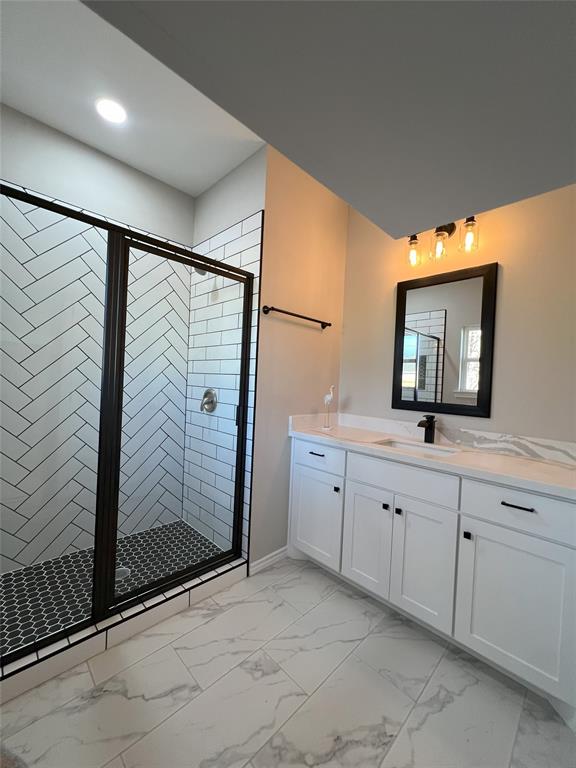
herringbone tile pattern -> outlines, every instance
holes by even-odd
[[[183,474],[184,470],[184,440],[190,287],[189,267],[140,250],[131,249],[129,264],[128,305],[125,357],[119,523],[119,535],[126,535],[182,518]]]
[[[1,248],[2,294],[0,307],[1,401],[1,431],[2,570],[8,570],[90,546],[93,538],[95,501],[106,260],[106,233],[84,223],[1,196]]]

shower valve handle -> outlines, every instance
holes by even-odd
[[[200,411],[206,413],[213,413],[216,409],[218,403],[216,391],[213,389],[207,388],[204,393],[200,405]]]

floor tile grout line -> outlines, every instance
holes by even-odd
[[[437,661],[433,664],[432,668],[426,677],[423,685],[416,699],[398,687],[394,681],[387,677],[367,660],[360,659],[377,674],[406,696],[413,701],[414,705],[417,704],[420,698],[428,684],[432,676],[435,672],[438,666],[446,654],[448,647],[448,643],[441,643],[437,637],[433,636],[432,642],[433,642],[442,647],[442,652]],[[376,629],[370,634],[374,634],[378,631]],[[426,631],[425,628],[417,628]],[[400,616],[402,614],[394,614]]]
[[[85,664],[88,670],[88,672],[92,681],[92,685],[93,689],[97,685],[95,681],[95,678],[89,663],[90,659],[86,659]]]
[[[200,693],[173,713],[167,717],[155,726],[135,742],[128,747],[120,753],[120,757],[121,756],[144,738],[153,732],[162,724],[168,721],[172,717],[194,701],[201,696],[217,683],[234,670],[248,659],[257,653],[264,653],[269,658],[271,658],[266,651],[264,646],[271,640],[290,626],[301,618],[307,614],[302,614],[292,622],[282,629],[272,637],[249,654],[243,659],[229,669],[224,672],[220,675],[205,688],[201,688]],[[283,668],[280,664],[272,659],[272,660],[293,683],[305,694],[306,698],[303,704],[309,699],[311,694],[309,694],[297,683],[293,679]],[[257,591],[251,595],[247,596],[248,598],[252,597],[265,589],[269,588],[269,585]],[[177,650],[173,648],[174,653],[177,655],[184,666],[186,666],[180,655]],[[282,725],[272,734],[270,738],[289,720],[290,720],[293,715],[286,719]],[[309,609],[306,613],[308,613],[318,606],[316,605]],[[236,605],[244,600],[240,600],[230,605]],[[316,687],[319,688],[326,679]],[[335,671],[341,665],[339,664],[333,671]],[[191,677],[193,676],[189,669],[188,671]],[[248,763],[249,762],[256,753],[250,758],[248,759]],[[208,622],[205,624],[199,626],[206,626]],[[326,602],[323,600],[319,602]],[[329,677],[332,672],[327,676]],[[352,649],[351,653],[355,649]],[[361,640],[358,642],[362,642]],[[314,692],[317,690],[316,688]]]
[[[268,588],[269,589],[283,582],[294,575],[294,571],[292,571],[272,584],[267,584],[261,587],[257,588],[254,592],[250,594],[240,598],[236,601],[232,601],[231,605],[236,602],[241,602],[249,597],[251,597],[261,591]],[[266,573],[266,569],[264,569],[251,576],[244,577],[248,580],[262,574]],[[305,566],[295,566],[293,570],[302,570]],[[289,558],[284,558],[280,563]],[[277,566],[275,565],[270,567],[273,568]],[[314,568],[318,567],[312,564]],[[227,589],[231,589],[234,585]],[[242,583],[243,579],[242,581],[236,583]],[[226,605],[221,607],[227,607]]]
[[[246,656],[220,675],[203,690],[207,690],[219,680],[230,672],[238,667],[254,654],[260,651],[265,653],[270,658],[272,658],[266,650],[266,646],[269,643],[290,627],[316,608],[323,602],[327,599],[322,600],[311,608],[306,613],[301,614],[292,621],[287,624],[276,633],[263,642]],[[262,589],[244,599],[250,599],[266,589],[270,589],[270,587],[265,587]],[[276,664],[292,679],[279,663],[272,659],[272,661]],[[227,607],[235,606],[244,601],[239,599],[239,601],[231,604]],[[185,663],[180,655],[179,651],[174,647],[175,652],[184,663]],[[210,623],[211,620],[196,628],[195,629],[205,626]],[[287,601],[281,600],[280,606]],[[191,630],[191,632],[185,634],[190,634],[196,630]],[[295,610],[299,610],[292,606],[291,606]],[[176,641],[171,641],[171,645]],[[299,684],[295,683],[300,687]]]
[[[134,742],[120,752],[113,756],[109,762],[112,762],[118,758],[120,759],[125,768],[125,762],[122,755],[174,716],[180,712],[203,694],[206,689],[202,689],[198,682],[193,676],[175,650],[176,649],[172,649],[174,654],[185,668],[188,675],[197,686],[198,686],[199,692],[188,701],[184,702],[171,713],[158,722],[154,727],[135,740]]]
[[[338,670],[355,652],[359,646],[372,632],[369,632],[365,637],[358,640],[356,644],[342,660],[328,674],[314,689],[310,694],[299,685],[279,662],[275,662],[282,670],[306,695],[306,699],[302,703],[290,716],[282,725],[278,727],[257,752],[253,754],[249,761],[253,760],[264,748],[269,742],[289,721],[293,719],[300,710]],[[265,649],[262,650],[266,653]]]
[[[159,722],[149,731],[137,739],[128,747],[115,755],[112,756],[108,763],[104,763],[104,768],[119,757],[122,759],[122,763],[126,766],[122,757],[123,753],[140,741],[157,728],[179,712],[197,698],[203,694],[203,690],[187,668],[185,669],[188,675],[199,688],[199,693],[191,699],[183,703],[169,715],[165,717]],[[83,694],[75,697],[64,705],[56,707],[55,709],[35,721],[36,722],[62,709],[73,701],[75,701],[82,698]],[[180,658],[179,660],[183,666],[186,666]],[[28,727],[34,723],[30,723],[25,727]],[[176,651],[172,649],[175,655],[177,656]]]
[[[155,653],[172,645],[170,641],[159,647],[124,667],[108,677],[105,678],[98,683],[97,684],[90,664],[91,659],[102,654],[98,654],[95,656],[90,658],[81,663],[86,664],[92,683],[91,689],[97,688],[105,684],[114,677],[126,672],[131,669],[139,663],[144,661]],[[68,705],[73,701],[82,697],[82,693],[73,696],[49,711],[32,722],[27,724],[18,730],[10,734],[11,737],[18,733],[44,717],[57,711]],[[57,674],[57,676],[46,681],[33,688],[26,691],[10,700],[10,701],[14,701],[32,690],[35,690],[45,684],[62,676]],[[186,668],[187,673],[200,688],[198,681],[193,676],[188,668],[184,663],[177,651],[173,649],[174,653]],[[100,653],[106,653],[106,651],[121,645],[119,643],[118,646],[114,646],[108,647]],[[179,614],[173,614],[162,621],[167,621]],[[132,637],[143,634],[146,630],[141,631]],[[211,600],[212,596],[210,596],[204,600]],[[133,638],[127,638],[126,642]],[[207,620],[206,624],[211,620]],[[198,627],[205,625],[202,624]],[[198,602],[204,602],[203,600]],[[151,626],[157,626],[156,624]]]
[[[395,735],[388,745],[382,759],[379,763],[379,768],[381,766],[405,727],[409,718],[414,711],[429,685],[430,681],[447,653],[447,646],[445,646],[443,652],[431,671],[427,679],[426,683],[423,687],[416,701],[412,700],[413,703],[401,724],[400,727]]]
[[[522,699],[522,703],[520,707],[518,719],[512,740],[512,744],[510,752],[510,757],[507,765],[508,768],[512,768],[512,762],[514,755],[515,748],[519,733],[520,727],[520,723],[524,710],[528,696],[528,692],[524,690]]]
[[[256,654],[264,652],[261,647],[251,652],[243,661],[235,665],[221,675],[209,685],[205,688],[201,688],[189,670],[187,670],[189,675],[194,679],[200,689],[199,693],[161,721],[113,758],[120,756],[125,767],[126,765],[123,756],[126,752],[132,748],[155,731],[162,725],[169,721],[173,717],[179,713],[185,708],[190,705],[198,699],[218,682],[235,670],[243,663]],[[306,692],[299,686],[297,687],[305,694]],[[174,653],[178,656],[177,650],[173,649]],[[186,666],[181,658],[181,663]]]
[[[185,609],[163,619],[157,623],[130,636],[120,643],[111,646],[107,646],[105,650],[87,660],[88,665],[93,678],[94,678],[90,664],[91,660],[107,652],[119,647],[133,639],[144,634],[155,627],[180,615],[196,605],[210,600],[218,606],[213,599],[211,595],[201,600]],[[170,645],[177,640],[199,628],[211,622],[214,617],[200,624],[192,630],[187,631],[175,638],[158,647],[127,665],[104,679],[99,683],[94,683],[94,686],[102,685],[113,677],[126,671],[155,653]]]

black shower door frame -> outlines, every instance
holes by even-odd
[[[153,597],[172,585],[202,574],[241,557],[245,477],[252,308],[254,274],[238,268],[226,265],[196,253],[190,248],[117,223],[15,187],[0,183],[0,194],[43,208],[66,217],[76,219],[108,232],[104,320],[103,351],[95,521],[92,622],[101,621],[118,610],[141,601],[142,595]],[[118,520],[125,340],[128,287],[129,248],[136,248],[185,265],[191,268],[198,267],[211,273],[243,284],[242,328],[238,402],[236,419],[237,429],[233,525],[231,550],[207,559],[200,564],[183,569],[120,596],[115,596],[115,576]],[[91,623],[84,621],[78,627]]]

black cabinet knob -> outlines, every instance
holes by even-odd
[[[382,503],[382,508],[385,510],[389,510],[390,506],[388,503]]]
[[[470,540],[472,539],[472,535],[471,532],[467,531],[464,531],[463,534],[463,538]]]
[[[402,509],[398,508],[395,508],[395,514],[400,515],[402,515]]]
[[[333,492],[339,493],[340,491],[340,487],[334,486],[333,490],[335,491]]]

